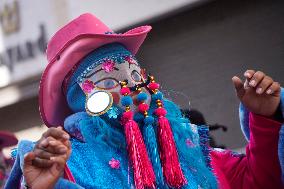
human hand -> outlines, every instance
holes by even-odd
[[[56,128],[50,128],[44,133],[43,133],[41,138],[37,143],[35,146],[34,151],[36,157],[33,161],[33,165],[44,168],[50,167],[53,163],[50,159],[51,157],[59,155],[62,155],[66,153],[71,153],[69,137],[68,133],[65,132],[62,128],[63,127],[58,127]]]
[[[249,111],[263,116],[270,117],[274,115],[279,105],[280,101],[280,92],[281,88],[279,83],[274,81],[272,78],[266,75],[262,71],[247,70],[244,74],[246,79],[244,83],[239,77],[235,76],[232,79],[234,85],[236,90],[237,95],[241,102],[247,107]]]
[[[62,130],[62,128],[51,128],[43,134],[41,139],[40,139],[35,147],[34,151],[29,153],[25,155],[24,162],[24,169],[23,173],[25,178],[26,184],[30,187],[34,189],[49,189],[53,187],[59,178],[63,173],[65,165],[71,153],[71,146],[69,140],[69,135]]]

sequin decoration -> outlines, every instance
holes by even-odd
[[[102,69],[107,73],[109,73],[113,71],[114,69],[115,62],[111,60],[106,60],[102,65]]]
[[[83,91],[86,93],[90,93],[94,88],[94,83],[93,82],[89,80],[85,80],[83,84],[82,85]]]
[[[135,64],[136,63],[135,59],[130,56],[126,56],[125,59],[125,60],[131,64]]]
[[[119,112],[118,108],[114,107],[111,107],[107,112],[108,117],[111,119],[117,119],[117,118],[119,114]]]
[[[110,167],[114,169],[119,169],[120,167],[120,161],[113,158],[109,161],[109,163]]]
[[[128,53],[121,53],[113,54],[105,58],[97,60],[93,64],[88,67],[79,75],[77,79],[77,83],[82,83],[85,79],[87,74],[91,71],[96,67],[99,65],[109,61],[120,64],[125,62],[126,61],[126,57],[129,57],[134,60],[138,63],[138,62],[134,56],[130,54],[130,52]]]
[[[10,155],[11,153],[11,157],[14,161],[15,160],[18,152],[18,148],[14,148],[12,149]]]
[[[186,139],[186,141],[185,141],[187,146],[189,147],[193,147],[194,145],[190,139]]]

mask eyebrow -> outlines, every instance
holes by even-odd
[[[91,77],[101,71],[103,71],[103,69],[101,67],[100,69],[94,72],[89,75],[86,75],[86,79],[87,78]],[[114,70],[119,71],[119,69],[115,67],[114,66]]]

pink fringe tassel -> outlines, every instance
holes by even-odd
[[[186,184],[186,179],[182,172],[178,158],[178,156],[172,132],[169,122],[167,118],[161,115],[158,119],[158,138],[160,146],[160,156],[162,163],[163,173],[169,186],[175,188],[179,188]]]
[[[122,123],[124,126],[125,135],[126,139],[129,156],[130,160],[131,159],[134,172],[134,177],[135,187],[138,189],[151,188],[155,188],[155,175],[149,158],[146,149],[138,124],[133,120],[133,113],[129,111],[124,113],[122,119]]]

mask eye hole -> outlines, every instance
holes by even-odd
[[[96,82],[95,81],[95,86],[98,88],[106,90],[109,90],[115,88],[119,85],[119,83],[116,79],[112,78],[104,78],[100,80]]]
[[[141,82],[142,80],[142,76],[137,72],[139,71],[133,70],[131,73],[131,78],[136,82]]]

